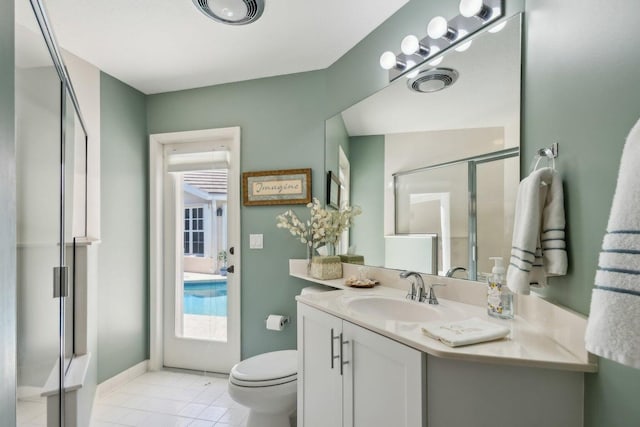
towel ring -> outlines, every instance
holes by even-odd
[[[555,171],[555,157],[554,153],[552,149],[547,147],[538,151],[538,153],[534,159],[535,163],[531,169],[530,167],[530,172],[537,170],[539,164],[542,159],[547,159],[548,163],[551,163],[551,168]]]

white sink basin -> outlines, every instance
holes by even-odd
[[[430,305],[424,302],[417,302],[412,300],[378,296],[361,296],[359,297],[350,297],[345,299],[345,305],[347,309],[356,314],[388,320],[404,321],[409,322],[420,322],[443,319],[451,314],[447,308],[440,305]]]

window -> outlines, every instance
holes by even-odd
[[[184,254],[187,255],[204,256],[204,211],[203,207],[188,207],[184,209]]]

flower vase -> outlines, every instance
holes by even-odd
[[[335,256],[336,254],[336,248],[334,243],[328,242],[325,244],[326,250],[326,256]]]
[[[311,267],[313,256],[314,250],[312,241],[310,241],[306,243],[307,249],[307,253],[306,257],[307,261],[307,275],[310,276],[311,274]]]

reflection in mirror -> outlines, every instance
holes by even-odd
[[[421,272],[475,279],[490,271],[489,256],[509,257],[515,197],[519,180],[521,18],[518,14],[508,19],[505,27],[497,33],[486,31],[477,35],[465,52],[449,51],[437,68],[454,69],[458,74],[457,80],[439,92],[420,93],[410,89],[411,79],[401,78],[375,94],[326,121],[326,170],[339,170],[340,153],[346,154],[351,179],[340,184],[348,186],[351,204],[361,206],[364,212],[350,230],[350,244],[357,254],[363,255],[367,265],[392,267],[387,260],[394,259],[393,268],[406,269],[398,260],[415,258],[415,249],[387,237],[407,235],[434,235],[436,269],[422,268]],[[433,255],[426,252],[418,257],[424,260]]]

